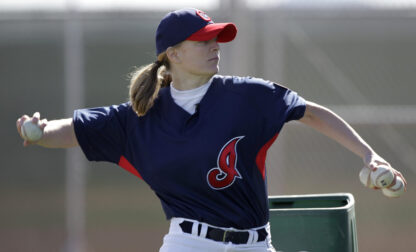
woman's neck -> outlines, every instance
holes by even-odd
[[[175,89],[180,90],[188,90],[197,88],[208,82],[211,79],[214,74],[210,75],[203,75],[183,74],[174,74],[173,72],[172,77],[172,82]]]

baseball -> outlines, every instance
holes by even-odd
[[[382,189],[382,193],[386,196],[391,198],[400,197],[404,192],[404,187],[405,189],[404,183],[401,177],[397,176],[395,185],[389,188],[386,188]]]
[[[365,167],[363,167],[360,172],[359,174],[359,178],[362,184],[367,187],[370,188],[375,188],[375,186],[372,182],[370,176],[371,170],[369,168]]]
[[[388,166],[384,165],[379,165],[375,171],[371,171],[370,175],[371,179],[371,181],[376,187],[383,188],[390,186],[393,181],[395,176],[392,170]]]
[[[43,134],[43,132],[39,125],[33,123],[32,121],[28,120],[26,121],[25,121],[21,127],[21,133],[24,139],[33,142],[35,142],[41,139]]]

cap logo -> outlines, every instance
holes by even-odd
[[[208,22],[212,20],[211,19],[207,14],[200,10],[198,10],[197,9],[196,14],[204,20]]]

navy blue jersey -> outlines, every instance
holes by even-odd
[[[139,117],[132,110],[130,102],[115,106],[76,110],[74,114],[74,129],[80,146],[89,160],[113,162],[142,178],[158,196],[167,218],[176,217],[189,218],[219,226],[243,229],[261,226],[267,223],[269,217],[265,163],[267,150],[274,141],[285,122],[301,118],[305,110],[305,100],[292,91],[279,85],[258,78],[221,76],[217,75],[212,78],[212,83],[193,115],[189,114],[174,102],[170,94],[170,88],[162,88],[153,106],[145,116]]]

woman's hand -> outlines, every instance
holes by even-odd
[[[35,141],[30,141],[24,138],[21,131],[22,125],[27,121],[31,121],[33,124],[38,125],[42,132],[43,134],[45,127],[46,127],[48,122],[47,119],[40,119],[40,114],[39,112],[35,112],[32,117],[27,116],[29,115],[24,115],[19,118],[16,122],[16,124],[17,130],[20,136],[24,141],[23,142],[23,146],[28,146],[32,144],[35,144],[42,140],[42,138],[34,142]]]
[[[403,180],[405,188],[404,189],[406,192],[407,182],[402,174],[402,173],[395,169],[384,159],[377,154],[373,152],[371,152],[363,157],[364,164],[373,171],[377,170],[378,167],[382,165],[388,166],[392,170],[395,175],[395,178],[393,182],[389,187],[391,187],[395,185],[396,181],[396,177],[399,176]]]

